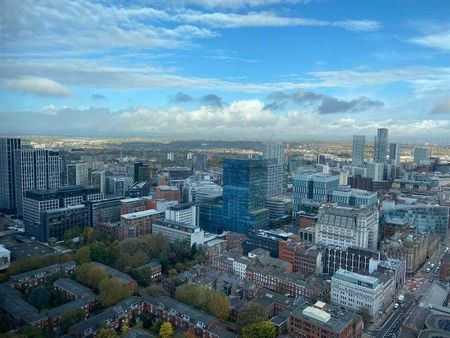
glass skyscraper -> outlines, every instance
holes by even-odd
[[[15,175],[14,154],[16,149],[21,149],[21,139],[17,138],[0,138],[0,209],[13,210],[15,209],[15,184],[14,186]]]
[[[365,136],[361,135],[355,135],[353,136],[352,157],[352,165],[357,166],[361,165],[364,161],[365,143]]]
[[[260,159],[225,159],[223,163],[223,220],[226,229],[241,233],[248,233],[255,229],[266,227],[269,221],[269,211],[266,207],[267,173],[267,161]]]
[[[374,148],[374,162],[379,163],[383,163],[385,162],[387,157],[388,143],[388,129],[384,128],[379,128],[377,132],[377,136],[375,137]]]

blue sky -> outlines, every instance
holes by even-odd
[[[415,140],[450,140],[450,1],[425,1],[249,0],[210,0],[68,1],[21,1],[5,0],[4,11],[2,60],[0,64],[0,134],[118,135],[185,138],[200,137],[217,138],[294,139],[345,139],[354,133],[372,135],[377,127],[390,127],[392,138]]]

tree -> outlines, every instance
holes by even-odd
[[[197,336],[194,329],[190,328],[184,333],[184,338],[196,338]]]
[[[91,245],[91,259],[102,263],[106,263],[106,257],[107,255],[106,250],[106,246],[103,242],[97,241],[96,241],[92,244]]]
[[[267,315],[264,310],[260,305],[253,303],[247,303],[239,311],[237,315],[237,326],[242,329],[243,327],[259,322],[267,320]]]
[[[276,334],[276,329],[274,325],[270,322],[268,321],[262,321],[245,326],[242,330],[242,338],[275,338]]]
[[[99,292],[100,290],[99,296],[101,304],[106,307],[113,305],[122,300],[131,296],[131,293],[126,286],[121,283],[118,278],[106,278],[101,281],[99,287]]]
[[[66,314],[65,313],[61,319],[60,326],[63,333],[65,333],[68,331],[69,327],[81,321],[85,318],[85,314],[84,310],[80,309],[72,309],[74,310],[69,310]]]
[[[94,232],[95,232],[94,228],[90,227],[86,227],[83,232],[83,236],[85,241],[89,243],[91,242],[94,236]]]
[[[38,286],[34,288],[33,288],[30,293],[28,297],[28,300],[30,304],[39,309],[41,309],[49,306],[50,298],[50,294],[46,287],[42,286]]]
[[[81,283],[89,286],[90,287],[98,290],[100,282],[108,277],[106,273],[102,268],[95,265],[91,263],[85,263],[81,265],[76,269],[76,280]]]
[[[140,268],[142,269],[137,269],[132,271],[131,276],[132,274],[133,279],[135,279],[139,285],[146,287],[150,285],[151,281],[151,275],[152,271],[151,268]]]
[[[127,323],[123,322],[120,328],[121,334],[124,335],[128,332],[129,329],[129,325]]]
[[[11,321],[9,316],[5,314],[0,313],[0,334],[8,332],[10,329]]]
[[[219,320],[223,320],[227,319],[231,310],[230,302],[228,298],[225,294],[217,292],[211,290],[207,295],[206,309],[204,310]]]
[[[74,238],[79,236],[80,235],[82,231],[80,227],[77,226],[66,230],[64,233],[63,237],[66,241]]]
[[[119,338],[119,336],[114,329],[110,328],[104,328],[100,330],[99,331],[96,335],[96,338]]]
[[[167,321],[163,322],[159,331],[159,337],[162,338],[169,338],[173,337],[173,328],[171,323]]]
[[[77,251],[74,257],[75,261],[79,264],[87,263],[91,261],[91,251],[89,246],[84,246],[77,250]]]
[[[197,253],[197,245],[195,244],[193,244],[191,248],[191,257],[193,258]]]

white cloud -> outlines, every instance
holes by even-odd
[[[24,76],[17,78],[7,79],[3,81],[3,86],[6,90],[13,91],[17,91],[31,94],[39,96],[55,96],[64,97],[71,96],[71,93],[61,84],[51,79],[42,77],[28,76]]]
[[[198,24],[203,24],[217,28],[257,27],[274,27],[297,26],[332,26],[341,27],[347,30],[354,31],[374,31],[380,29],[381,25],[377,21],[365,20],[327,21],[308,18],[283,16],[276,13],[267,11],[251,12],[243,14],[219,12],[203,12],[191,10],[187,10],[174,16],[174,19],[186,22]]]
[[[439,49],[445,51],[450,51],[450,29],[446,30],[412,38],[409,41],[416,44],[427,47]]]
[[[280,4],[284,5],[297,4],[307,4],[313,0],[158,0],[160,1],[154,0],[141,0],[142,3],[147,4],[154,4],[159,2],[166,6],[182,7],[191,6],[197,6],[209,9],[217,8],[226,9],[235,9],[257,7],[261,7]]]
[[[448,98],[442,101],[437,104],[432,108],[431,113],[436,114],[450,114],[450,98]]]
[[[264,108],[264,103],[259,100],[238,100],[222,106],[202,106],[196,109],[186,110],[178,107],[158,108],[137,107],[116,111],[111,111],[105,108],[79,107],[47,107],[43,109],[52,113],[44,116],[41,112],[30,112],[0,113],[8,116],[7,124],[0,125],[0,132],[33,133],[47,132],[49,123],[54,127],[53,133],[92,135],[100,134],[117,135],[138,135],[183,137],[236,138],[266,138],[273,133],[278,138],[287,140],[300,138],[331,139],[347,139],[354,133],[370,135],[379,127],[388,127],[393,135],[411,139],[428,138],[442,139],[449,136],[450,120],[441,119],[435,120],[399,119],[357,119],[346,117],[335,119],[329,115],[318,115],[310,111],[291,110],[286,114],[277,114]]]

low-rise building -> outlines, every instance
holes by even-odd
[[[159,219],[153,223],[152,228],[152,233],[162,233],[166,238],[168,240],[172,242],[179,241],[185,241],[190,247],[195,244],[198,245],[203,245],[205,236],[204,235],[204,231],[197,227],[193,225],[178,222],[164,219]]]
[[[289,319],[288,327],[289,337],[300,338],[306,337],[311,338],[352,338],[361,337],[363,332],[363,321],[361,316],[349,311],[344,311],[334,306],[318,301],[313,306],[306,302],[301,305],[291,312]]]
[[[392,277],[387,274],[367,275],[360,274],[341,269],[339,269],[332,278],[331,287],[331,299],[332,303],[338,305],[346,307],[356,311],[363,309],[367,310],[372,319],[381,314],[395,299],[395,285]]]
[[[150,277],[153,279],[158,277],[161,276],[162,271],[162,267],[160,263],[156,262],[151,262],[149,263],[135,268],[135,270],[148,269],[150,270]]]
[[[177,186],[160,185],[156,187],[156,198],[159,199],[164,199],[170,201],[175,201],[180,202],[181,200],[181,192]]]
[[[123,240],[123,239],[139,237],[148,234],[152,233],[152,226],[155,222],[163,217],[163,213],[153,209],[148,210],[140,211],[127,214],[121,215],[121,220],[120,224],[121,226],[120,237],[119,239]]]

